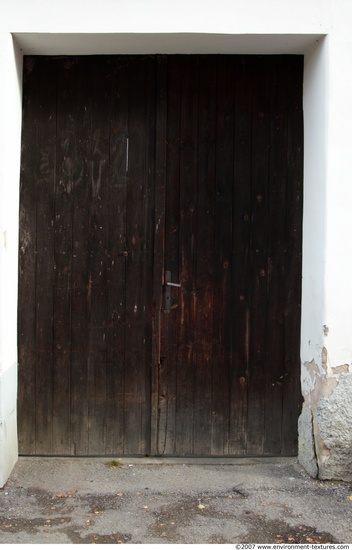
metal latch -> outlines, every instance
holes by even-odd
[[[175,283],[171,282],[171,271],[165,271],[165,279],[164,300],[164,308],[165,310],[169,310],[171,309],[171,305],[172,287],[176,287],[179,288],[182,286],[178,283]]]

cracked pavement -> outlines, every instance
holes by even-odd
[[[219,544],[226,543],[352,543],[352,525],[350,520],[352,508],[352,487],[349,483],[313,480],[304,472],[295,459],[183,459],[123,458],[113,461],[108,458],[59,458],[21,457],[4,488],[0,490],[0,535],[2,544],[34,543],[61,544],[84,543],[138,544],[179,543]]]

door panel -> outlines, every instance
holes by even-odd
[[[302,156],[302,112],[301,102],[302,61],[299,57],[186,56],[168,58],[168,95],[167,126],[165,237],[165,268],[181,286],[180,290],[174,288],[172,306],[162,313],[160,349],[157,453],[181,455],[248,455],[295,454],[297,438],[297,419],[300,405],[299,376],[299,335],[301,240]],[[296,424],[284,418],[289,409]]]
[[[20,228],[19,315],[19,436],[21,454],[74,455],[153,454],[176,455],[262,455],[295,454],[297,450],[297,421],[300,403],[299,368],[302,186],[302,57],[294,56],[91,56],[62,58],[34,57],[25,59],[24,84]],[[171,304],[165,307],[166,270],[180,287],[171,287]]]
[[[20,361],[19,366],[20,400],[19,411],[20,447],[23,454],[98,455],[116,453],[146,454],[150,447],[151,309],[152,299],[155,130],[155,58],[82,57],[78,58],[27,58],[25,68],[20,237],[19,338]],[[28,332],[32,337],[28,350]]]

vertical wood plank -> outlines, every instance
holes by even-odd
[[[268,189],[269,167],[269,111],[270,107],[269,82],[269,77],[267,73],[267,63],[265,59],[258,57],[254,66],[252,128],[252,144],[251,227],[251,246],[252,264],[251,285],[250,366],[248,396],[248,436],[247,451],[249,455],[263,455],[263,449],[265,406],[265,392],[267,371],[266,352],[267,321],[266,317],[267,299],[267,260],[268,238]]]
[[[232,250],[232,213],[234,168],[233,155],[234,95],[234,61],[232,57],[220,56],[218,63],[217,90],[216,164],[215,244],[214,263],[215,274],[214,279],[215,290],[214,295],[214,319],[213,323],[214,335],[212,384],[213,388],[212,405],[212,454],[217,455],[228,454],[229,420],[230,401],[229,390],[229,383],[231,356],[231,294],[232,264],[231,260]]]
[[[53,303],[52,296],[54,281],[54,264],[53,260],[54,244],[54,220],[55,216],[53,194],[55,183],[55,169],[56,157],[55,153],[56,131],[56,97],[57,91],[56,64],[50,60],[42,59],[40,64],[38,118],[38,138],[36,144],[38,159],[35,184],[37,205],[36,228],[36,339],[37,354],[36,377],[36,454],[55,453],[53,437],[53,407],[55,390],[52,371],[50,367],[53,356]]]
[[[91,126],[90,175],[91,192],[89,230],[89,276],[90,294],[88,304],[89,325],[88,380],[89,455],[95,455],[104,454],[106,441],[106,402],[107,382],[106,378],[107,302],[108,233],[109,169],[110,137],[110,114],[111,74],[110,59],[92,58],[90,72],[86,72],[86,80],[90,79],[90,84],[92,97]]]
[[[144,237],[142,266],[143,302],[143,345],[144,353],[142,369],[143,373],[141,391],[141,425],[142,437],[140,453],[144,455],[149,455],[151,451],[151,408],[152,358],[153,349],[152,340],[152,326],[151,322],[153,310],[154,258],[154,229],[153,224],[155,209],[155,182],[156,130],[155,126],[156,120],[156,69],[157,61],[156,56],[150,56],[143,61],[145,79],[146,109],[145,146],[145,162],[144,175],[145,183],[143,199],[143,215]]]
[[[198,59],[194,56],[189,56],[183,62],[181,86],[180,149],[180,185],[179,258],[179,282],[181,286],[179,297],[180,308],[178,312],[179,324],[177,378],[176,419],[176,453],[182,455],[193,454],[193,414],[195,355],[194,344],[194,330],[196,318],[197,296],[196,286],[197,198],[197,154],[198,144],[197,140],[198,114]]]
[[[179,283],[179,251],[180,195],[180,140],[181,118],[181,58],[177,56],[168,57],[167,69],[166,96],[167,107],[166,118],[167,122],[166,141],[166,162],[164,206],[165,212],[164,260],[165,270],[171,271],[171,277],[174,282]],[[171,310],[163,310],[161,321],[160,342],[159,391],[159,453],[171,455],[176,453],[176,417],[178,350],[178,338],[180,327],[180,311],[181,289],[171,289]]]
[[[196,284],[197,298],[197,315],[194,329],[195,345],[194,419],[194,442],[193,451],[195,455],[211,455],[212,396],[213,324],[214,296],[214,225],[216,154],[216,81],[217,68],[216,57],[201,57],[199,61],[199,109],[198,132],[198,185],[197,208]]]
[[[150,309],[152,289],[148,285],[150,281],[149,271],[152,267],[150,232],[146,230],[147,223],[151,218],[154,206],[151,184],[154,169],[147,156],[150,151],[150,120],[155,116],[154,107],[148,99],[148,93],[153,93],[154,79],[154,60],[150,58],[141,58],[130,64],[129,85],[129,135],[128,178],[126,216],[126,226],[128,255],[126,264],[126,344],[125,383],[125,413],[124,417],[125,445],[124,449],[126,454],[145,454],[150,452],[150,384],[151,348],[147,341],[150,335],[147,313]]]
[[[235,68],[235,98],[234,159],[233,233],[232,266],[232,356],[229,454],[245,455],[247,442],[248,372],[249,368],[250,290],[249,286],[251,270],[250,257],[251,180],[252,120],[252,73],[253,67],[250,56],[241,56],[236,59]]]
[[[19,261],[18,326],[18,422],[19,454],[35,454],[36,419],[36,292],[36,167],[38,163],[37,156],[39,85],[40,64],[33,57],[24,57],[24,64],[22,135],[21,175],[20,192]]]
[[[285,284],[286,214],[287,142],[287,61],[282,57],[269,60],[267,71],[270,76],[270,144],[268,200],[268,262],[267,285],[268,293],[267,316],[267,352],[266,359],[267,363],[265,421],[263,454],[273,454],[277,455],[281,453],[282,411],[282,391],[284,368],[284,318]]]
[[[78,58],[68,58],[59,63],[58,76],[57,127],[57,156],[55,198],[55,219],[54,228],[55,234],[54,249],[55,271],[54,306],[54,321],[53,325],[54,339],[53,378],[55,390],[54,394],[53,415],[54,447],[53,454],[70,455],[71,447],[71,411],[69,406],[71,399],[71,278],[73,247],[73,194],[75,185],[80,176],[82,169],[82,161],[79,151],[77,128],[77,81],[75,68]]]
[[[129,97],[128,110],[128,159],[126,155],[126,167],[128,176],[126,198],[126,246],[128,253],[126,261],[126,310],[125,369],[124,377],[125,381],[124,406],[124,454],[139,454],[141,433],[140,402],[140,387],[138,379],[141,375],[142,357],[141,302],[140,260],[143,234],[138,231],[141,227],[141,204],[138,189],[143,187],[144,164],[145,160],[144,153],[145,111],[145,100],[140,95],[143,90],[141,76],[136,70],[137,63],[128,62]],[[138,90],[141,91],[138,98]]]
[[[303,56],[292,57],[288,81],[288,144],[287,167],[287,190],[286,233],[287,237],[285,303],[285,362],[283,392],[283,416],[282,455],[295,455],[297,451],[297,422],[301,407],[302,398],[300,388],[300,343],[301,295],[302,260],[303,165],[303,120],[302,97],[303,69]]]
[[[89,343],[88,322],[89,260],[89,225],[91,190],[90,152],[91,148],[91,119],[92,115],[91,92],[87,82],[90,71],[90,58],[81,58],[74,68],[75,76],[76,109],[77,125],[79,136],[75,158],[77,165],[77,171],[73,191],[73,211],[72,226],[73,244],[71,270],[71,301],[72,305],[71,318],[71,352],[70,401],[71,413],[70,418],[71,442],[71,454],[84,456],[89,454],[88,431],[88,372],[87,368]]]
[[[119,57],[113,60],[111,109],[110,154],[109,228],[109,238],[108,297],[108,326],[107,352],[108,356],[107,371],[107,443],[106,450],[107,454],[123,454],[124,442],[124,378],[125,356],[125,324],[126,260],[127,256],[126,231],[127,156],[128,120],[129,71],[127,60]]]
[[[165,260],[165,212],[166,178],[166,150],[169,145],[167,138],[167,118],[168,66],[166,56],[158,56],[156,68],[156,121],[155,182],[154,246],[154,267],[152,325],[153,350],[152,355],[152,385],[151,408],[151,454],[165,454],[169,427],[169,411],[168,363],[169,356],[167,339],[169,318],[163,313],[163,291]]]

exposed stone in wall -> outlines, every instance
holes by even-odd
[[[309,406],[303,403],[303,408],[298,423],[299,447],[299,459],[301,464],[312,477],[317,477],[318,471],[317,461],[315,451],[315,447],[313,429],[313,419],[312,412]]]
[[[304,403],[299,422],[299,461],[310,475],[322,479],[338,479],[348,481],[352,481],[352,375],[347,364],[331,368],[328,367],[328,357],[326,348],[323,348],[320,368],[314,361],[305,363],[302,369],[302,388],[304,399]]]
[[[329,398],[322,398],[319,400],[316,412],[316,418],[319,429],[320,437],[326,450],[318,456],[319,479],[329,479],[334,478],[348,481],[352,481],[352,373],[347,374],[342,374],[339,378],[338,385]]]

